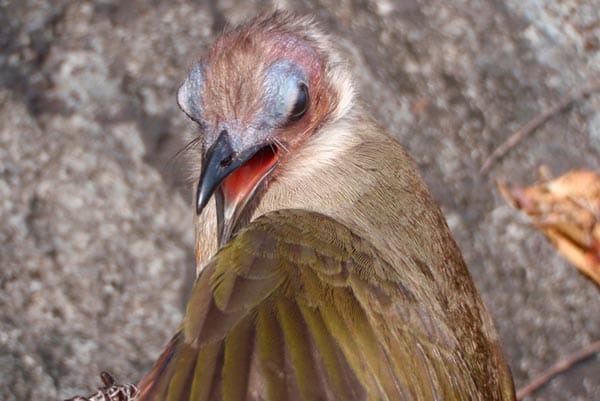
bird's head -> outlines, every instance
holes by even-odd
[[[250,201],[261,195],[295,153],[316,135],[322,126],[338,118],[349,106],[352,90],[349,80],[331,45],[309,19],[295,17],[288,13],[278,12],[259,17],[247,24],[223,35],[199,62],[193,66],[177,97],[180,108],[199,125],[202,148],[202,167],[197,188],[196,209],[199,215],[214,193],[216,200],[219,247],[231,237],[241,214],[250,206]]]

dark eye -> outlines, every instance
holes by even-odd
[[[298,94],[294,105],[288,117],[289,121],[296,121],[304,115],[308,108],[308,103],[309,99],[307,86],[303,83],[300,83],[298,89]]]

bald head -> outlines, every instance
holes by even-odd
[[[309,18],[297,18],[283,11],[262,16],[220,37],[198,64],[193,66],[188,77],[178,92],[178,101],[182,110],[201,125],[204,144],[209,148],[223,130],[238,132],[232,136],[234,150],[240,151],[251,143],[276,141],[288,148],[314,131],[315,127],[334,114],[341,102],[348,103],[347,97],[352,95],[350,81],[331,44]]]

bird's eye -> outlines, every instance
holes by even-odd
[[[298,94],[294,105],[290,113],[288,118],[290,122],[296,121],[302,117],[306,112],[308,108],[308,104],[309,98],[308,93],[308,89],[305,83],[301,82],[298,87]]]

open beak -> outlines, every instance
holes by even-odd
[[[222,132],[214,143],[207,151],[203,161],[202,170],[199,180],[196,201],[196,209],[198,216],[202,211],[214,193],[216,200],[219,247],[223,246],[230,238],[242,212],[266,178],[273,171],[279,160],[278,150],[272,145],[262,143],[251,147],[240,152],[235,152],[231,145],[229,137],[226,132]]]

